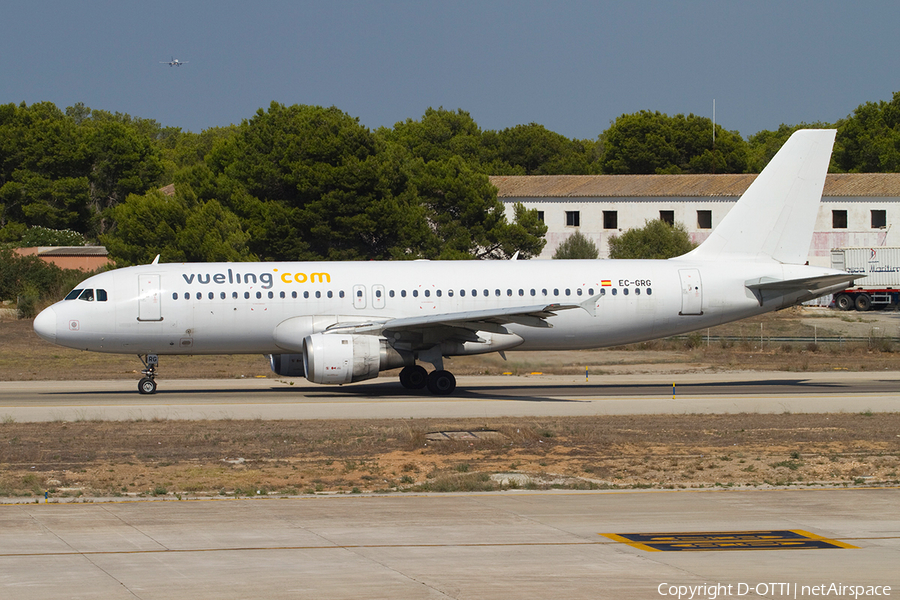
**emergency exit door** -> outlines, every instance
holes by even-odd
[[[684,315],[702,315],[702,287],[699,269],[681,269],[679,272],[682,294],[682,308],[679,314]]]

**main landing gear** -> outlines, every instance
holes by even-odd
[[[156,373],[158,366],[158,355],[152,354],[147,354],[145,360],[140,354],[138,356],[145,368],[141,371],[144,376],[138,383],[138,391],[142,394],[155,394],[157,389],[157,385],[155,381]]]
[[[411,389],[422,389],[427,387],[430,392],[436,395],[449,395],[455,390],[456,384],[455,376],[448,371],[441,369],[437,369],[429,374],[422,366],[416,365],[411,365],[403,368],[400,373],[400,381],[404,388]]]

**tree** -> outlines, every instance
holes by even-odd
[[[620,235],[612,235],[608,241],[610,258],[619,259],[664,259],[682,255],[697,247],[691,241],[686,227],[682,223],[677,223],[673,226],[659,219],[645,221],[644,228],[633,228]]]
[[[429,107],[419,122],[412,119],[396,123],[393,129],[382,128],[378,130],[378,135],[388,141],[398,144],[407,150],[411,156],[420,158],[426,163],[437,160],[446,160],[452,157],[459,157],[471,166],[480,165],[483,161],[483,146],[481,130],[469,113],[460,109],[454,112],[440,107],[436,109]]]
[[[839,170],[845,172],[900,172],[900,92],[896,92],[890,102],[880,101],[876,103],[868,102],[858,107],[851,116],[838,122],[838,130],[832,164]]]
[[[599,173],[599,165],[594,154],[596,143],[584,140],[571,140],[536,123],[504,129],[500,132],[488,131],[483,134],[484,156],[483,172],[493,175],[512,174],[536,175],[579,174],[590,174]]]
[[[595,243],[577,230],[558,246],[553,256],[553,259],[597,259],[599,255],[599,251]]]
[[[192,206],[178,195],[169,197],[155,189],[143,195],[130,195],[125,201],[112,209],[112,216],[116,223],[116,229],[100,237],[111,256],[120,266],[150,263],[158,253],[163,262],[216,262],[257,260],[247,246],[249,235],[242,230],[240,220],[216,200],[202,201]]]
[[[603,173],[612,174],[713,173],[744,173],[747,168],[746,144],[737,132],[729,132],[716,125],[715,148],[712,137],[713,127],[710,119],[690,114],[686,116],[681,114],[671,117],[659,112],[642,111],[638,113],[621,115],[600,138],[602,149],[600,164]]]
[[[36,226],[28,229],[23,235],[19,243],[20,247],[59,246],[84,246],[86,241],[83,235],[77,232],[70,230],[57,230]]]

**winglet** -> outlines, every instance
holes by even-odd
[[[151,265],[158,265],[159,263],[160,258],[160,254],[157,254],[153,261],[152,261]]]

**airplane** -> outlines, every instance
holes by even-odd
[[[160,64],[167,64],[171,67],[174,66],[179,67],[183,65],[188,63],[190,61],[180,61],[176,59],[173,57],[171,61],[160,61]]]
[[[446,357],[518,350],[560,351],[614,346],[676,335],[784,308],[845,288],[859,276],[828,268],[808,266],[807,258],[835,135],[835,130],[803,130],[795,132],[703,243],[685,255],[665,260],[602,260],[175,263],[134,266],[93,275],[35,318],[34,329],[42,339],[63,346],[96,352],[136,354],[145,365],[137,388],[142,395],[156,393],[159,355],[260,353],[268,356],[273,373],[304,378],[319,384],[345,384],[376,378],[380,372],[398,368],[402,387],[444,395],[454,392],[457,379],[443,366]],[[430,373],[419,362],[434,366]]]

